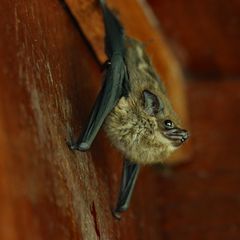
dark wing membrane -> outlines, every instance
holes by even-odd
[[[112,64],[108,68],[106,72],[105,80],[102,88],[97,98],[94,106],[90,115],[90,118],[86,129],[83,135],[75,146],[74,148],[80,150],[88,150],[97,134],[105,119],[115,106],[123,93],[124,79],[126,76],[126,70],[124,62],[120,56],[114,56]]]
[[[120,219],[120,213],[127,210],[129,205],[129,204],[132,194],[138,175],[140,168],[140,167],[138,164],[130,162],[129,160],[125,160],[124,163],[122,177],[120,190],[118,200],[117,205],[114,211],[113,210],[113,214],[116,218]]]
[[[116,17],[109,9],[106,5],[104,0],[99,0],[102,9],[104,21],[105,29],[105,51],[110,60],[111,64],[115,64],[114,61],[114,57],[117,56],[121,57],[124,61],[125,55],[125,49],[126,41],[123,27],[120,22]],[[127,71],[125,71],[125,76],[123,84],[123,90],[122,94],[127,97],[130,90],[130,85]],[[117,64],[119,64],[118,61]]]
[[[72,149],[85,150],[89,149],[92,143],[104,121],[108,114],[110,113],[117,103],[121,96],[127,96],[129,89],[129,82],[125,64],[124,61],[124,32],[122,27],[120,23],[111,11],[108,9],[103,0],[99,0],[101,5],[103,13],[105,29],[106,33],[105,36],[105,45],[106,53],[109,57],[110,63],[106,70],[106,74],[104,84],[97,99],[90,115],[90,118],[86,129],[84,133],[80,139],[71,147]]]
[[[116,17],[108,8],[105,4],[105,1],[101,0],[100,1],[100,3],[102,8],[104,20],[105,30],[105,49],[106,53],[111,60],[112,55],[117,53],[123,56],[124,54],[125,45],[124,38],[124,32],[123,28],[121,24]]]

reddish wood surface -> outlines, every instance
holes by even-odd
[[[108,204],[104,206],[103,202],[107,202],[110,196],[106,180],[101,174],[100,168],[96,166],[101,176],[97,172],[89,154],[75,153],[70,152],[66,145],[72,126],[80,126],[82,121],[86,120],[86,112],[90,107],[95,97],[97,80],[100,76],[99,66],[95,62],[78,31],[66,12],[60,1],[27,1],[23,3],[16,1],[2,1],[0,8],[2,14],[0,33],[1,37],[0,44],[1,53],[0,64],[0,83],[1,97],[0,106],[1,178],[1,193],[0,204],[1,208],[0,225],[0,239],[97,239],[97,228],[105,225],[101,231],[102,239],[112,235],[113,221],[105,224],[105,219],[111,217]],[[94,208],[102,221],[95,224]],[[104,154],[100,155],[104,158]]]
[[[226,76],[238,76],[240,72],[240,30],[240,0],[234,0],[227,1],[221,0],[205,0],[201,1],[197,0],[190,1],[148,0],[159,20],[161,28],[172,44],[180,60],[192,74],[205,76],[209,74],[216,77],[223,75]]]
[[[192,163],[175,170],[173,173],[165,177],[164,181],[161,177],[159,180],[163,189],[161,206],[163,210],[162,216],[166,237],[162,239],[227,239],[236,240],[240,238],[240,196],[239,189],[240,177],[239,173],[240,169],[240,156],[239,141],[240,126],[231,123],[240,121],[240,111],[238,107],[240,103],[240,97],[239,93],[240,81],[235,81],[225,80],[217,82],[207,82],[205,81],[189,83],[188,92],[191,114],[190,119],[192,126],[192,144],[193,148]]]
[[[98,136],[91,151],[86,153],[72,153],[65,144],[72,131],[77,135],[86,122],[88,113],[101,83],[100,67],[73,21],[60,1],[29,1],[22,2],[3,0],[0,6],[2,16],[0,26],[0,192],[0,239],[13,240],[58,239],[109,240],[132,239],[130,240],[201,239],[237,240],[240,236],[240,219],[239,172],[240,168],[239,157],[239,125],[240,115],[238,107],[240,102],[238,81],[202,82],[189,82],[188,91],[191,112],[192,138],[194,149],[191,162],[176,169],[160,171],[159,167],[145,167],[141,173],[130,209],[120,222],[112,218],[111,209],[116,200],[118,190],[121,167],[121,156],[111,147],[103,132]]]

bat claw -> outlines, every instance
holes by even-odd
[[[88,143],[84,142],[82,142],[78,147],[79,150],[82,151],[87,151],[90,147],[90,145]]]
[[[79,150],[79,149],[78,145],[74,143],[71,141],[67,141],[67,146],[68,146],[70,150]]]
[[[85,142],[81,142],[80,144],[76,143],[74,143],[71,141],[67,141],[67,144],[70,150],[86,151],[89,150],[90,146],[89,144]]]
[[[115,210],[114,211],[113,209],[112,214],[116,219],[120,221],[121,219],[121,213]]]

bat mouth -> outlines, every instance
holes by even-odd
[[[175,128],[171,129],[163,131],[164,136],[173,142],[173,145],[177,147],[179,146],[189,138],[189,134],[187,130],[178,128]]]

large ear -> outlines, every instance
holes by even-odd
[[[143,96],[144,107],[146,112],[150,115],[155,115],[161,111],[163,111],[163,104],[161,103],[159,98],[154,94],[147,90],[144,90],[142,94]]]

